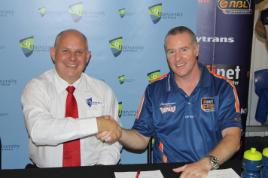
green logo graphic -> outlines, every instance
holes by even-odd
[[[120,118],[122,116],[123,106],[122,102],[120,102],[122,101],[118,102],[118,117]]]
[[[161,75],[160,70],[157,70],[153,71],[147,74],[147,78],[149,82],[150,83],[154,81],[160,77]]]
[[[120,17],[123,18],[124,17],[126,13],[126,9],[124,8],[118,10],[119,12]]]
[[[72,17],[74,21],[74,22],[78,22],[81,18],[84,10],[84,6],[82,2],[78,2],[80,3],[76,3],[74,4],[69,6],[69,12]]]
[[[149,7],[149,13],[154,24],[158,23],[160,21],[162,13],[162,3],[160,3]]]
[[[35,37],[31,36],[20,40],[19,43],[20,47],[22,50],[25,56],[28,57],[33,53],[34,47],[34,38]]]
[[[118,79],[121,85],[122,84],[124,83],[126,78],[125,75],[120,75],[118,78]]]
[[[109,41],[109,46],[115,58],[116,57],[120,55],[122,51],[123,39],[122,37],[118,37],[118,38],[113,39]]]
[[[38,9],[38,11],[42,18],[45,14],[46,14],[47,10],[45,7],[42,7]]]

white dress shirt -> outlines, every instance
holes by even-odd
[[[78,81],[73,84],[75,87],[74,95],[77,101],[79,117],[78,119],[65,118],[65,105],[67,93],[66,88],[69,84],[61,78],[54,69],[46,72],[38,77],[31,80],[26,86],[22,94],[21,100],[25,119],[25,122],[29,137],[29,149],[30,159],[39,167],[62,167],[63,147],[64,142],[80,138],[81,156],[81,166],[85,166],[97,164],[102,164],[106,165],[111,164],[116,164],[120,158],[121,145],[117,142],[111,145],[99,141],[95,136],[98,130],[97,127],[96,116],[110,115],[118,121],[118,102],[112,90],[108,85],[101,81],[93,78],[83,73]]]

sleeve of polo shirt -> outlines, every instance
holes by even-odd
[[[150,92],[150,84],[146,89],[144,96],[141,102],[141,105],[139,109],[140,113],[139,112],[132,128],[136,130],[141,134],[148,137],[154,136],[155,132],[153,131],[155,130],[153,124],[153,106],[152,96],[152,92]]]
[[[226,82],[226,83],[220,90],[220,94],[219,109],[218,118],[221,122],[220,121],[220,126],[221,130],[222,130],[229,127],[237,127],[241,128],[241,120],[240,107],[236,89],[234,85]]]

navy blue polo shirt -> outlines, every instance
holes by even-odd
[[[182,89],[178,87],[175,81],[173,72],[170,72],[165,78],[148,85],[146,89],[142,106],[138,117],[135,121],[133,128],[143,135],[149,137],[155,137],[155,142],[153,148],[153,160],[155,163],[166,162],[193,162],[198,160],[209,153],[219,142],[222,138],[221,131],[228,127],[237,127],[241,128],[240,110],[238,98],[234,86],[230,84],[227,80],[222,77],[217,77],[210,73],[205,66],[199,64],[201,71],[201,77],[198,84],[189,97]]]

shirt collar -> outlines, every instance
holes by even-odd
[[[210,87],[211,85],[211,75],[207,68],[203,64],[198,62],[199,67],[201,71],[201,76],[199,81],[197,85],[197,87]],[[170,91],[178,89],[178,87],[175,81],[174,72],[170,71],[168,76],[167,83],[166,87],[167,91]]]
[[[55,83],[56,89],[58,93],[65,91],[68,86],[73,86],[77,89],[83,75],[81,75],[81,77],[76,81],[72,84],[71,85],[60,77],[54,68]]]

